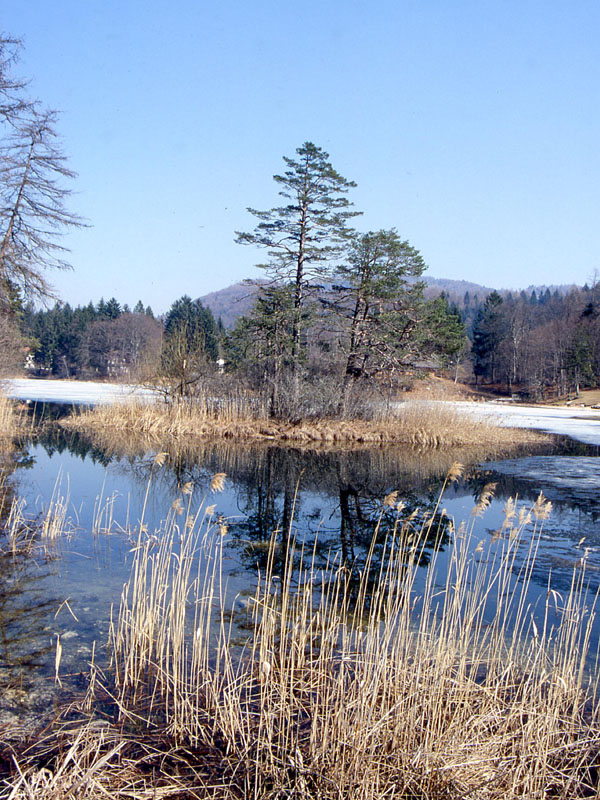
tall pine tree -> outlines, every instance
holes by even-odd
[[[248,209],[259,221],[254,231],[249,233],[238,232],[236,242],[266,248],[269,260],[260,266],[266,270],[272,282],[290,284],[293,288],[291,319],[292,328],[290,362],[293,373],[298,377],[301,355],[301,339],[303,323],[303,310],[310,292],[311,281],[327,279],[332,261],[340,254],[349,234],[348,221],[360,212],[350,211],[351,205],[346,195],[356,184],[343,178],[331,165],[328,153],[310,142],[306,142],[296,150],[297,159],[283,157],[287,168],[282,175],[275,175],[274,179],[280,188],[279,194],[286,201],[284,205],[265,211]]]

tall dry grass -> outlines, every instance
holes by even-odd
[[[163,725],[174,742],[195,750],[217,745],[219,766],[212,777],[225,797],[234,789],[245,797],[444,797],[448,798],[575,797],[592,791],[600,741],[596,704],[596,681],[586,681],[586,663],[593,613],[585,604],[585,563],[574,573],[570,596],[559,599],[549,590],[546,607],[536,624],[527,600],[541,526],[549,507],[541,498],[532,510],[517,512],[509,503],[504,527],[488,552],[473,543],[473,524],[460,526],[445,577],[430,566],[424,586],[417,594],[418,557],[427,534],[400,522],[388,540],[386,558],[379,564],[368,561],[357,590],[350,590],[345,565],[335,560],[318,572],[311,561],[293,581],[294,545],[289,548],[283,581],[273,574],[272,563],[260,580],[251,608],[252,634],[241,656],[231,647],[232,619],[224,613],[225,586],[222,575],[222,530],[192,512],[190,503],[175,508],[161,542],[140,538],[131,581],[126,585],[112,642],[118,702],[123,718],[146,719],[149,726]],[[528,553],[520,567],[516,554],[525,546]],[[478,510],[482,512],[488,500],[484,492]],[[561,606],[557,622],[553,620],[556,602]]]
[[[22,415],[17,409],[15,402],[10,399],[0,392],[0,449],[4,450],[9,447],[13,439],[18,433],[22,425]]]
[[[416,532],[394,492],[384,502],[398,511],[398,523],[388,536],[382,561],[370,552],[358,585],[350,581],[346,566],[335,557],[321,570],[299,542],[289,542],[283,573],[274,574],[276,541],[249,605],[236,599],[231,609],[223,558],[227,527],[210,506],[195,510],[190,486],[184,487],[158,537],[139,525],[134,561],[110,635],[113,683],[104,682],[120,718],[66,734],[42,767],[23,759],[11,784],[11,798],[91,797],[340,798],[478,799],[598,797],[599,728],[596,677],[587,670],[595,600],[587,596],[586,558],[575,568],[567,596],[549,589],[540,609],[531,608],[529,592],[543,521],[551,509],[543,497],[530,509],[507,502],[503,526],[486,543],[475,541],[474,519],[485,512],[491,490],[484,490],[470,520],[454,530],[454,544],[443,566],[438,552],[424,578],[418,564],[432,521]]]
[[[357,447],[397,444],[407,445],[421,451],[457,447],[486,447],[489,452],[497,452],[520,444],[543,441],[546,437],[533,431],[502,428],[489,421],[477,419],[444,403],[413,402],[390,411],[380,410],[373,420],[328,419],[290,422],[267,419],[262,412],[254,415],[230,406],[208,406],[204,403],[184,402],[169,405],[154,403],[124,403],[83,411],[61,421],[64,427],[89,435],[102,446],[113,447],[119,440],[128,442],[131,447],[156,446],[167,450],[173,442],[192,442],[210,438],[286,442],[308,446]]]

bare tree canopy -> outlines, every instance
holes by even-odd
[[[57,112],[45,108],[37,101],[29,100],[25,93],[26,83],[13,75],[20,46],[19,40],[0,35],[0,309],[9,309],[17,293],[29,298],[52,297],[53,291],[46,275],[48,270],[70,268],[65,258],[67,250],[61,243],[61,236],[70,228],[83,226],[83,220],[68,209],[67,205],[71,192],[67,182],[76,176],[68,167],[56,131]]]

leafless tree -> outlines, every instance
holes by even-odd
[[[68,167],[56,131],[57,113],[43,108],[37,101],[30,101],[25,97],[25,82],[11,76],[20,46],[18,40],[0,36],[0,310],[9,310],[17,294],[30,298],[50,297],[54,295],[46,274],[49,269],[70,267],[65,258],[67,250],[61,243],[61,237],[68,229],[81,226],[84,222],[67,208],[71,191],[67,182],[76,176]]]

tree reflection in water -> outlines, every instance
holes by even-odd
[[[420,564],[427,565],[433,548],[448,544],[448,520],[437,508],[438,496],[447,471],[457,455],[437,452],[425,453],[390,447],[348,451],[309,450],[223,441],[207,443],[200,447],[171,449],[163,469],[157,471],[152,453],[143,453],[116,447],[102,458],[120,458],[120,469],[142,486],[149,481],[162,493],[173,496],[184,485],[191,484],[202,494],[206,493],[213,473],[224,472],[233,483],[239,515],[229,521],[228,545],[245,573],[255,574],[266,569],[270,542],[275,543],[273,571],[282,577],[289,547],[294,546],[294,580],[309,557],[319,569],[332,561],[344,566],[353,583],[363,569],[369,552],[372,570],[377,567],[387,538],[393,530],[408,524],[419,529],[425,524],[427,533],[425,546],[419,553]],[[401,512],[384,504],[384,498],[396,490],[402,503]],[[85,440],[70,440],[80,455],[84,456]],[[90,447],[88,454],[97,460],[99,453]],[[59,447],[57,442],[48,442],[52,448]]]
[[[417,555],[419,565],[427,565],[432,550],[449,544],[449,519],[437,508],[436,489],[442,488],[443,476],[431,480],[430,492],[433,496],[427,500],[418,497],[414,489],[400,491],[389,484],[390,476],[375,475],[367,469],[356,469],[356,454],[343,453],[329,454],[329,471],[319,469],[311,481],[310,466],[290,453],[283,464],[276,464],[282,453],[272,449],[267,454],[253,482],[247,485],[242,520],[231,525],[232,545],[246,570],[265,573],[271,558],[273,572],[282,580],[295,581],[310,564],[317,575],[325,575],[333,565],[346,571],[348,591],[352,594],[357,590],[361,576],[368,567],[374,581],[379,572],[391,537],[406,540],[407,528],[426,531]],[[289,573],[289,549],[294,546],[293,574]],[[403,500],[386,504],[385,499],[392,492]],[[315,503],[324,498],[328,507],[325,513]],[[272,541],[275,546],[274,553],[270,547]],[[315,482],[317,473],[321,481]]]
[[[151,449],[139,443],[133,449],[125,442],[114,442],[109,450],[99,449],[81,437],[51,431],[39,440],[49,454],[68,448],[82,458],[109,465],[112,472],[123,472],[124,484],[139,486],[139,494],[145,497],[149,480],[156,525],[183,487],[194,486],[196,498],[208,495],[212,474],[227,473],[229,490],[224,497],[207,500],[207,505],[215,504],[227,519],[228,536],[224,540],[229,569],[241,591],[251,591],[257,571],[265,572],[270,557],[273,570],[282,580],[288,552],[293,548],[292,573],[286,577],[295,581],[308,560],[321,572],[331,563],[346,570],[352,586],[368,566],[375,573],[382,565],[388,540],[400,531],[405,540],[412,530],[419,533],[418,563],[426,567],[436,549],[450,545],[450,520],[438,505],[439,496],[447,471],[456,460],[472,466],[481,462],[481,451],[425,452],[396,447],[372,448],[347,451],[278,446],[273,443],[240,442],[224,439],[193,444],[172,443],[163,466],[158,467]],[[476,466],[470,467],[460,485],[452,490],[452,494],[479,496],[482,483],[490,481],[489,473]],[[397,491],[397,504],[386,505],[383,499]]]

